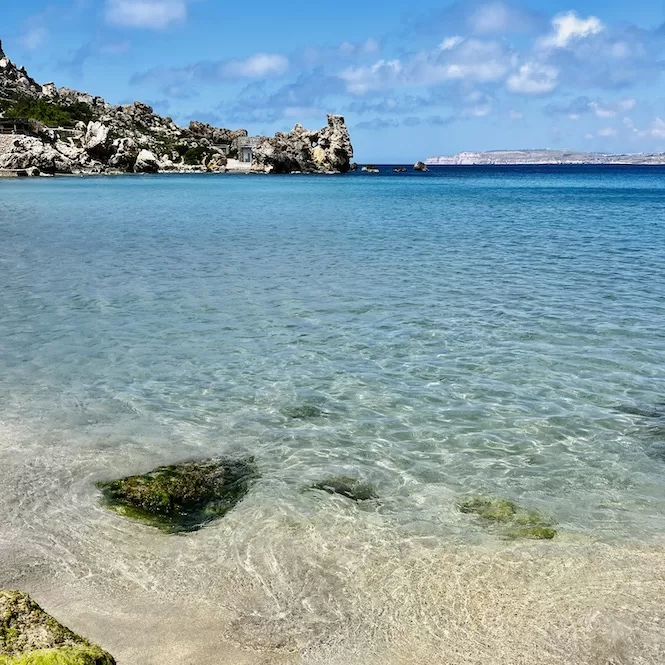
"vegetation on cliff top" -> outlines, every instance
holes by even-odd
[[[49,127],[72,127],[79,121],[87,123],[94,118],[91,106],[81,102],[69,103],[61,103],[53,102],[43,98],[36,98],[25,96],[9,101],[4,101],[0,107],[6,118],[23,118],[37,121]]]

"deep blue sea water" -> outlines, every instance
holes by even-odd
[[[264,177],[153,176],[0,181],[0,509],[3,514],[0,586],[25,578],[36,588],[46,579],[110,576],[120,588],[144,578],[151,589],[163,584],[169,570],[203,568],[233,532],[234,562],[247,561],[249,544],[277,542],[286,526],[324,533],[326,527],[432,542],[481,542],[498,537],[455,509],[458,498],[475,493],[505,496],[550,515],[564,540],[661,542],[665,524],[665,168],[445,168],[425,174]],[[263,478],[233,516],[191,537],[166,537],[107,513],[99,504],[93,481],[147,470],[161,463],[228,452],[255,454]],[[302,491],[303,487],[333,473],[354,476],[375,484],[381,501],[359,507],[343,498]],[[304,404],[321,410],[319,417],[293,419],[288,412]],[[146,558],[160,537],[170,568]]]

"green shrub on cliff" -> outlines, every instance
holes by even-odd
[[[62,104],[39,98],[21,97],[9,102],[5,102],[3,109],[6,118],[22,118],[35,120],[49,127],[71,127],[80,121],[87,123],[93,118],[92,109],[86,104],[79,102],[68,104]]]

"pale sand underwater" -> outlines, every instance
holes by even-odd
[[[251,495],[223,520],[194,534],[170,536],[102,509],[89,474],[96,459],[68,460],[72,475],[63,478],[63,459],[30,460],[29,434],[4,425],[0,435],[0,451],[10,448],[24,452],[3,468],[4,491],[0,497],[0,510],[5,519],[0,547],[0,587],[18,587],[31,593],[52,615],[112,652],[120,665],[179,663],[183,665],[267,664],[342,665],[392,663],[493,664],[658,664],[665,660],[665,547],[660,543],[596,543],[591,535],[564,531],[552,542],[508,542],[496,534],[470,531],[470,539],[451,538],[451,543],[419,535],[378,512],[363,509],[340,497],[316,496],[318,510],[306,516]]]

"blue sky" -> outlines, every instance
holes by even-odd
[[[504,148],[563,148],[611,151],[665,151],[665,96],[661,91],[665,61],[665,4],[648,0],[565,0],[492,0],[406,3],[402,0],[338,0],[334,3],[255,0],[251,3],[206,0],[4,0],[0,36],[8,55],[41,82],[49,81],[98,94],[117,104],[142,99],[181,124],[197,118],[222,126],[268,134],[289,129],[298,121],[312,129],[324,125],[326,111],[346,115],[359,162],[410,162],[436,154]]]

